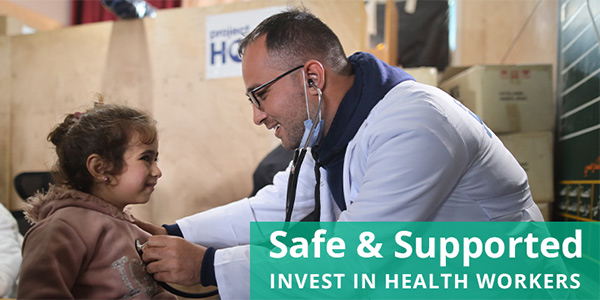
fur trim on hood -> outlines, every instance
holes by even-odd
[[[33,224],[37,223],[51,215],[56,211],[63,207],[72,206],[84,207],[90,209],[96,210],[116,218],[131,222],[135,221],[128,208],[122,211],[113,205],[95,196],[75,190],[62,188],[54,185],[51,185],[47,193],[43,194],[39,192],[34,196],[28,198],[24,210],[25,216],[29,223]]]

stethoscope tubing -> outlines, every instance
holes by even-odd
[[[308,138],[301,149],[296,149],[288,181],[288,185],[286,197],[286,211],[285,222],[290,223],[296,196],[296,192],[300,169],[307,152],[308,144],[318,124],[317,119],[320,117],[322,100],[322,91],[313,84],[310,85],[317,90],[319,98],[319,104],[317,114],[309,132]],[[219,294],[218,293],[218,289],[208,292],[202,293],[189,293],[175,288],[164,282],[158,281],[157,282],[162,288],[171,293],[186,298],[205,298]],[[136,249],[141,259],[143,252],[143,246],[136,238],[135,243]]]
[[[314,88],[318,92],[319,104],[315,118],[309,132],[308,137],[301,149],[296,149],[289,176],[286,198],[286,211],[285,222],[287,223],[291,221],[292,214],[296,196],[297,185],[299,177],[300,169],[306,154],[309,142],[310,141],[315,129],[320,121],[322,104],[322,91],[314,84],[312,80],[309,80],[309,86]]]

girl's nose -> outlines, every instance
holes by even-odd
[[[162,172],[156,163],[153,166],[152,172],[152,176],[159,178],[162,176]]]

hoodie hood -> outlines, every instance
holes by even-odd
[[[358,130],[373,108],[390,90],[401,82],[409,80],[414,81],[413,77],[401,69],[387,64],[369,53],[358,52],[347,58],[352,65],[355,76],[354,83],[341,102],[327,134],[318,146],[314,147],[312,152],[319,165],[326,169],[329,186],[335,201],[342,211],[346,209],[343,191],[343,178],[342,173],[344,156],[347,145],[354,137]]]
[[[93,195],[71,189],[67,189],[52,185],[47,193],[43,194],[39,192],[34,196],[28,198],[27,203],[24,208],[25,218],[32,224],[37,223],[47,218],[62,208],[72,206],[85,208],[97,211],[116,218],[131,222],[135,221],[131,214],[127,209],[122,211],[113,205]]]

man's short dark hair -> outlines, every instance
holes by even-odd
[[[338,73],[342,73],[347,70],[348,62],[342,46],[337,36],[330,28],[314,15],[305,9],[294,8],[274,15],[262,21],[253,31],[246,35],[240,44],[238,52],[242,58],[245,48],[261,36],[266,34],[266,45],[268,52],[272,59],[286,63],[284,67],[289,68],[303,63],[310,59],[315,59],[321,62],[334,71]]]

